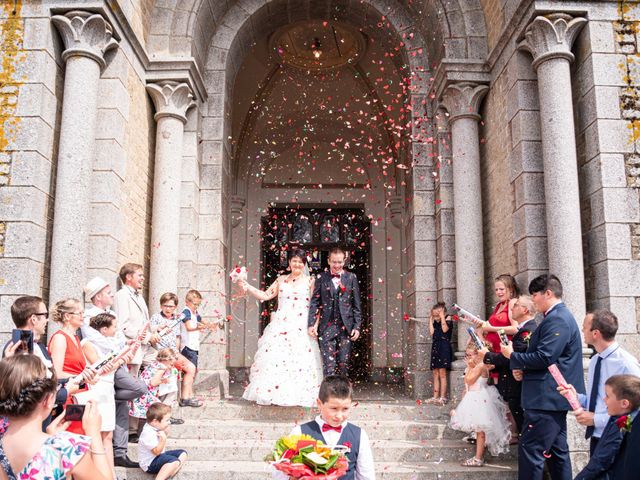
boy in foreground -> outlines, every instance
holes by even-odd
[[[320,413],[314,420],[295,427],[291,433],[293,435],[305,434],[323,442],[330,447],[337,445],[346,445],[350,447],[350,451],[346,455],[349,462],[349,467],[346,473],[339,480],[375,480],[374,461],[368,436],[363,429],[347,421],[352,407],[352,385],[348,378],[341,376],[326,376],[320,387],[317,405]],[[274,478],[280,480],[287,479],[287,476],[280,472],[274,472]]]

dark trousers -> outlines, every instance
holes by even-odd
[[[517,429],[518,433],[522,433],[522,429],[524,422],[524,411],[521,405],[521,397],[512,397],[507,399],[508,406],[516,424]]]
[[[545,460],[548,466],[550,476],[552,480],[572,480],[572,474],[567,439],[566,411],[524,410],[524,428],[521,435],[518,451],[518,480],[542,480]]]
[[[113,435],[113,442],[114,456],[126,457],[129,435],[129,408],[128,401],[139,397],[147,392],[147,387],[143,381],[132,376],[129,372],[126,366],[121,366],[115,373],[114,378],[116,409],[116,423]]]
[[[322,357],[323,369],[324,376],[337,375],[348,376],[349,365],[349,361],[351,350],[351,341],[349,338],[349,334],[346,329],[342,324],[341,320],[333,320],[330,325],[319,334],[319,344]],[[341,327],[335,326],[338,321]]]

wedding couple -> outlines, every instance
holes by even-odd
[[[244,282],[240,283],[243,290],[263,302],[278,297],[278,308],[258,342],[258,348],[250,373],[250,382],[242,397],[261,405],[302,406],[309,407],[315,405],[323,375],[347,375],[352,343],[359,339],[362,320],[359,288],[355,274],[344,270],[346,252],[339,248],[335,248],[330,251],[328,263],[330,268],[316,278],[308,275],[306,254],[301,250],[293,250],[289,260],[290,273],[279,277],[266,291],[262,291]]]

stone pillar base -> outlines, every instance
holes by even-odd
[[[418,399],[427,398],[431,396],[433,392],[433,376],[431,370],[422,370],[418,371],[408,370],[405,375],[405,388],[406,394],[413,398]]]
[[[229,393],[228,389],[229,383],[229,373],[225,368],[220,370],[204,370],[198,371],[194,385],[194,389],[198,395],[211,399],[223,399],[228,397]]]

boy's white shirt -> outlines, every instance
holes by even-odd
[[[138,441],[138,457],[141,468],[145,471],[149,468],[149,466],[156,456],[152,453],[152,449],[156,448],[159,445],[158,430],[148,423],[144,425]],[[163,452],[166,451],[166,444]]]
[[[184,325],[188,324],[189,328],[194,328],[198,326],[197,317],[198,313],[193,311],[189,307],[185,306],[185,308],[181,311],[189,310],[190,314],[190,319],[186,322],[181,322],[181,346],[184,347],[185,346],[195,351],[199,351],[200,341],[200,330],[187,331]]]
[[[369,439],[365,430],[361,428],[360,443],[355,475],[355,480],[375,480],[375,468],[372,451]],[[322,433],[328,446],[334,447],[340,439],[341,433],[334,430],[330,430]],[[277,471],[274,467],[273,478],[277,480],[288,480],[288,476],[284,473]],[[295,426],[289,435],[301,435],[301,426]],[[315,420],[321,428],[325,423],[320,416],[316,416]],[[346,420],[342,425],[343,430],[348,423]]]

